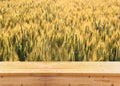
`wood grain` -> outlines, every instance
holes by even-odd
[[[55,76],[57,77],[6,77],[0,78],[0,86],[120,86],[120,77],[59,77]]]
[[[120,86],[120,63],[118,62],[1,62],[0,65],[0,86]]]

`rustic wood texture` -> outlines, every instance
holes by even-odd
[[[118,62],[1,62],[0,65],[0,86],[120,86],[120,63]]]

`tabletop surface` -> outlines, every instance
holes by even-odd
[[[4,76],[7,75],[18,75],[22,76],[20,75],[29,76],[27,75],[36,76],[65,76],[69,75],[70,77],[70,75],[77,76],[83,76],[87,75],[88,77],[88,75],[99,76],[120,76],[120,63],[118,62],[0,62],[0,73],[1,77],[3,74]]]

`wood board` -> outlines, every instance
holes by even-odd
[[[0,86],[120,86],[120,63],[118,62],[1,62],[0,65]]]

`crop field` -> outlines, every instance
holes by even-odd
[[[119,61],[120,59],[120,0],[0,0],[0,61]]]

